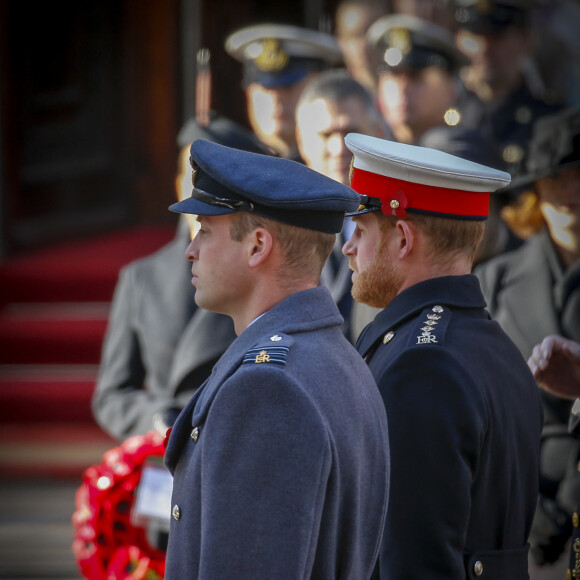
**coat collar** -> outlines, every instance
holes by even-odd
[[[385,309],[378,313],[373,322],[362,332],[357,344],[357,349],[364,357],[374,343],[384,335],[385,331],[399,326],[403,321],[417,315],[426,308],[438,304],[458,308],[483,309],[486,305],[477,277],[471,274],[459,276],[447,276],[429,279],[414,285],[397,295]]]
[[[205,417],[214,398],[222,384],[234,373],[241,364],[244,356],[257,342],[277,333],[292,334],[320,329],[333,326],[340,327],[343,320],[327,288],[320,286],[315,288],[298,292],[290,296],[272,308],[247,328],[230,346],[222,356],[215,366],[210,377],[198,390],[176,420],[165,452],[165,463],[169,469],[173,473],[183,446],[192,431],[192,427],[200,423]]]

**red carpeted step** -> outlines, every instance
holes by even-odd
[[[50,304],[10,304],[0,311],[0,364],[97,364],[100,359],[103,338],[107,327],[109,304],[105,303],[70,304],[66,303],[54,303]]]
[[[98,367],[90,365],[46,365],[29,366],[25,365],[9,365],[0,367],[0,425],[14,422],[19,424],[30,423],[68,423],[98,427],[92,415],[91,402]]]
[[[110,234],[53,246],[47,249],[10,258],[0,265],[0,305],[11,302],[72,301],[110,301],[121,267],[138,258],[152,253],[171,240],[175,234],[175,226],[142,226]]]

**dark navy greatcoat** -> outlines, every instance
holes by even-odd
[[[356,348],[366,359],[379,387],[387,409],[392,468],[389,506],[380,557],[380,578],[391,580],[452,580],[479,577],[496,580],[527,580],[527,539],[536,505],[538,488],[538,458],[542,418],[538,389],[522,355],[496,322],[489,319],[477,278],[471,275],[434,278],[414,285],[397,296],[361,334]]]
[[[172,516],[166,564],[166,580],[339,579],[365,580],[370,577],[378,552],[386,511],[389,475],[389,460],[386,416],[382,400],[368,367],[341,332],[342,317],[325,286],[295,293],[254,321],[234,342],[218,362],[211,376],[176,420],[166,450],[165,463],[174,476]]]

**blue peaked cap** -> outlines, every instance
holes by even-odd
[[[169,209],[174,212],[210,216],[223,215],[239,211],[246,211],[288,224],[328,233],[339,233],[342,229],[345,213],[357,210],[361,198],[354,190],[295,161],[235,149],[201,139],[192,143],[190,160],[193,170],[193,188],[191,197],[172,205]]]

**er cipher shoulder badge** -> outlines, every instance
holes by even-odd
[[[442,306],[437,305],[432,307],[431,312],[425,315],[425,319],[422,323],[421,331],[421,335],[417,337],[417,344],[437,344],[438,342],[436,331],[436,327],[444,310]]]
[[[263,344],[253,347],[247,351],[243,359],[243,365],[256,364],[275,364],[283,366],[286,365],[288,353],[290,349],[289,345],[284,343],[282,336],[278,335],[274,335],[269,338],[269,344]]]

